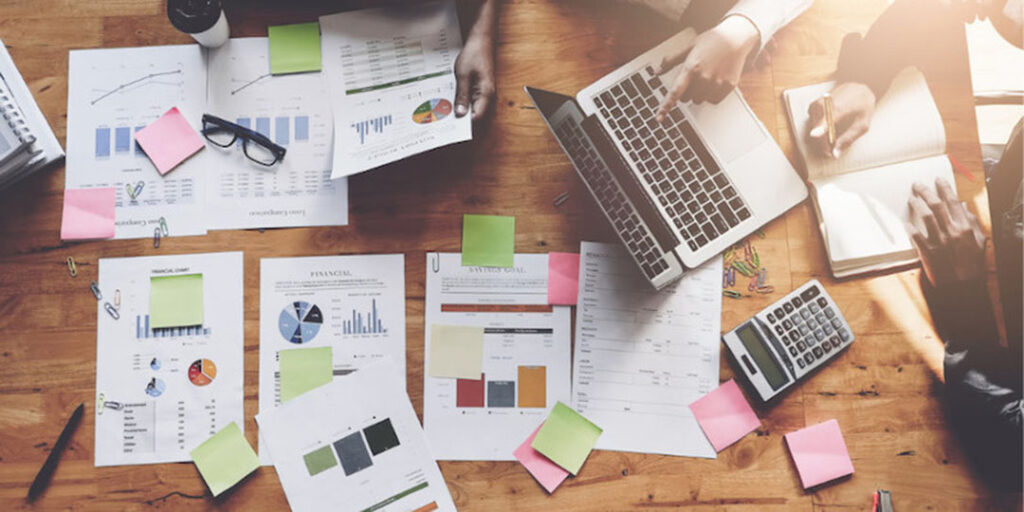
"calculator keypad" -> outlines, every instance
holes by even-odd
[[[777,303],[770,309],[766,317],[772,328],[782,341],[788,354],[801,370],[809,369],[816,361],[829,356],[834,351],[840,350],[843,345],[851,341],[853,337],[835,306],[821,291],[818,284],[813,282],[808,287],[781,304]]]

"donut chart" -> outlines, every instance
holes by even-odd
[[[449,100],[441,98],[436,98],[427,101],[419,105],[414,111],[412,115],[412,120],[418,124],[427,124],[440,121],[449,116],[452,111],[452,105]]]
[[[195,361],[191,364],[188,370],[188,377],[190,382],[196,386],[204,386],[208,385],[216,378],[217,370],[216,366],[211,360],[203,358]]]
[[[323,323],[323,314],[317,305],[308,303],[304,301],[296,301],[283,308],[279,318],[279,330],[283,338],[292,343],[299,344],[308,343],[316,337]]]
[[[152,397],[159,397],[166,390],[166,386],[163,380],[158,378],[152,378],[147,385],[145,389],[146,394]]]

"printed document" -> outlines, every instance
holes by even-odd
[[[274,465],[291,508],[296,511],[341,510],[356,510],[389,512],[431,510],[452,512],[456,510],[443,477],[435,461],[402,383],[405,372],[390,362],[381,362],[336,379],[331,383],[312,390],[274,409],[263,411],[256,417],[262,436],[273,455]]]
[[[700,428],[688,405],[718,386],[721,309],[721,258],[715,258],[699,268],[690,270],[681,280],[659,291],[653,290],[637,271],[628,254],[618,245],[583,242],[581,246],[580,291],[577,307],[572,407],[605,430],[596,444],[597,449],[715,458],[715,452]]]
[[[238,229],[347,224],[347,181],[329,179],[333,121],[327,110],[328,99],[322,74],[314,73],[284,76],[269,76],[267,38],[233,39],[216,50],[206,50],[198,45],[188,45],[70,51],[69,74],[66,189],[112,187],[116,189],[115,238],[150,238],[163,217],[170,236],[201,235],[209,229]],[[135,139],[135,134],[172,108],[176,106],[195,131],[202,132],[202,114],[211,114],[258,131],[288,150],[283,161],[269,168],[246,159],[241,141],[226,149],[204,141],[205,147],[162,177]]]
[[[456,119],[454,108],[456,85],[454,63],[462,47],[461,33],[454,0],[428,3],[413,3],[341,13],[321,17],[323,71],[327,75],[335,120],[334,141],[333,178],[352,175],[439,147],[472,139],[471,115]]]
[[[243,395],[243,258],[242,252],[104,259],[99,260],[99,283],[102,299],[97,302],[97,341],[95,437],[95,466],[103,466],[191,461],[190,451],[232,422],[244,426]],[[200,324],[177,327],[156,328],[151,325],[152,307],[165,308],[151,288],[151,281],[162,287],[181,279],[174,287],[191,292],[194,285],[201,286],[203,312]],[[105,309],[107,304],[117,312],[117,319]]]
[[[431,354],[433,326],[471,326],[483,328],[484,343],[481,376],[477,379],[431,377],[425,363],[424,380],[424,429],[438,460],[514,460],[513,450],[542,422],[556,402],[570,399],[571,320],[569,307],[548,306],[547,295],[548,256],[541,254],[515,254],[513,268],[462,266],[460,253],[429,253],[427,259],[425,330],[425,354]]]
[[[260,342],[259,409],[263,413],[281,404],[278,351],[299,348],[332,347],[333,376],[345,375],[374,362],[385,360],[391,361],[400,371],[400,389],[405,389],[406,347],[404,255],[359,255],[289,258],[266,258],[261,260],[260,283]],[[261,463],[267,465],[271,463],[264,436],[260,436],[259,451]]]

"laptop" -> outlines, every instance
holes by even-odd
[[[660,76],[654,73],[665,55],[692,44],[697,32],[687,29],[595,82],[572,97],[527,86],[526,91],[646,279],[658,290],[681,277],[687,269],[699,266],[808,197],[806,185],[737,90],[732,92],[718,105],[678,103],[663,124],[655,121],[655,113],[680,67]]]

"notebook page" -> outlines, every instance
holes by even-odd
[[[913,183],[920,182],[932,187],[936,178],[943,178],[954,184],[953,172],[948,158],[943,155],[874,168],[860,172],[819,179],[814,184],[821,221],[826,227],[826,242],[830,258],[833,262],[851,264],[857,260],[866,262],[884,257],[913,253],[913,247],[905,229],[905,224],[909,219],[908,201]]]
[[[790,116],[795,133],[794,138],[807,166],[809,179],[832,176],[874,167],[941,154],[945,152],[945,131],[940,115],[923,76],[916,68],[906,68],[895,78],[889,90],[877,103],[869,131],[851,145],[839,159],[827,157],[810,150],[807,134],[809,130],[808,106],[825,92],[832,89],[834,82],[827,82],[785,91]]]

